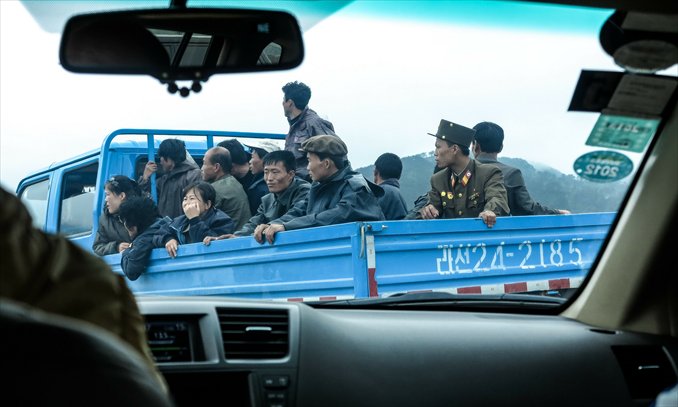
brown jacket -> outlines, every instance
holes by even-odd
[[[452,172],[449,168],[434,174],[430,179],[431,189],[428,194],[429,201],[440,213],[439,219],[464,218],[472,218],[476,217],[485,210],[493,211],[497,216],[504,216],[509,214],[509,210],[506,190],[503,183],[502,173],[497,167],[487,164],[483,164],[471,159],[467,167],[458,177],[453,187],[451,183]],[[468,181],[463,181],[465,176]]]

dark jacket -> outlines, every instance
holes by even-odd
[[[290,128],[285,140],[285,150],[291,151],[294,154],[296,162],[296,174],[302,178],[308,179],[308,173],[307,169],[308,161],[304,152],[299,151],[303,142],[309,138],[318,135],[336,135],[332,123],[319,117],[315,111],[306,107],[299,116],[289,121]]]
[[[103,213],[100,215],[98,228],[95,239],[92,246],[93,252],[100,256],[118,253],[118,247],[120,243],[132,241],[126,228],[125,228],[118,215],[113,215],[109,213],[107,208],[105,208]]]
[[[262,201],[262,197],[270,193],[269,192],[268,187],[264,179],[264,175],[263,172],[255,175],[253,181],[247,190],[247,194],[250,207],[250,214],[256,214],[259,207]]]
[[[451,183],[452,171],[448,168],[444,171],[437,172],[431,178],[431,191],[429,191],[429,201],[440,213],[439,219],[462,218],[472,218],[476,217],[485,210],[493,211],[498,217],[508,215],[509,211],[506,190],[503,184],[503,179],[501,171],[493,165],[479,163],[471,159],[467,167],[462,171],[453,187]],[[468,182],[464,185],[463,177],[468,173],[469,175]]]
[[[160,231],[168,225],[172,220],[168,217],[159,218],[148,228],[143,232],[135,237],[132,243],[131,247],[122,252],[121,259],[121,267],[126,276],[131,280],[136,280],[145,271],[149,261],[151,253],[154,248],[163,247],[163,245],[159,238]]]
[[[160,241],[163,247],[170,239],[176,239],[181,244],[185,244],[202,242],[205,237],[210,236],[216,236],[233,233],[234,227],[234,222],[227,214],[220,210],[213,207],[201,215],[189,220],[184,214],[178,217],[160,231]]]
[[[157,204],[160,215],[175,218],[183,214],[182,206],[183,196],[183,189],[194,182],[201,180],[201,172],[196,163],[191,160],[186,160],[176,165],[173,170],[157,178],[156,181],[158,200]],[[145,192],[150,192],[150,179],[144,180],[140,177],[138,184]]]
[[[256,214],[239,230],[234,234],[237,236],[245,236],[252,235],[256,227],[261,224],[266,224],[284,215],[297,203],[307,198],[311,184],[300,178],[295,177],[289,187],[279,195],[271,193],[264,196]]]
[[[336,173],[328,179],[321,182],[314,182],[311,186],[307,199],[300,201],[282,217],[270,223],[282,224],[286,230],[290,230],[360,221],[373,221],[384,220],[384,215],[377,201],[377,197],[383,196],[383,189],[377,185],[368,181],[360,174],[354,171],[349,166]]]
[[[500,169],[503,175],[504,183],[508,196],[508,203],[510,210],[512,216],[533,215],[560,214],[559,210],[549,208],[541,205],[533,200],[528,191],[520,169],[506,164],[490,158],[478,157],[477,161],[488,164],[494,165]]]
[[[428,193],[423,194],[417,197],[412,207],[404,218],[406,220],[412,220],[421,218],[419,212],[422,208],[429,204],[429,200]]]
[[[237,180],[241,185],[244,191],[247,191],[253,182],[254,182],[255,178],[254,174],[252,174],[250,170],[244,176],[240,178],[236,178]]]
[[[406,203],[400,191],[398,179],[390,178],[383,181],[380,185],[384,191],[384,195],[380,197],[378,201],[386,220],[399,220],[404,218],[408,212]]]

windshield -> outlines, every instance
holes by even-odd
[[[675,87],[675,65],[650,77],[628,77],[600,45],[599,32],[614,10],[515,2],[380,1],[256,2],[247,6],[287,10],[298,18],[303,31],[305,55],[302,65],[289,71],[214,76],[183,98],[149,76],[84,75],[67,72],[57,63],[61,28],[69,15],[106,8],[165,7],[168,2],[21,2],[2,2],[2,58],[1,180],[3,188],[15,192],[29,209],[36,227],[66,235],[91,252],[110,211],[120,205],[105,187],[112,176],[123,175],[138,182],[172,221],[185,215],[184,223],[174,223],[175,236],[162,238],[142,272],[127,282],[138,295],[218,295],[286,301],[338,300],[432,291],[454,294],[533,294],[568,297],[583,286],[656,132],[662,124],[659,117]],[[163,176],[178,171],[182,158],[165,167],[168,156],[157,153],[163,140],[182,139],[194,179],[214,184],[226,175],[210,175],[216,159],[206,158],[209,149],[236,138],[247,158],[238,162],[238,153],[230,152],[233,168],[224,172],[240,182],[240,198],[218,196],[190,215],[184,203],[189,200],[178,185],[170,197]],[[284,150],[293,152],[296,179],[309,181],[309,195],[295,214],[282,217],[303,200],[291,201],[283,193],[293,185],[269,176],[282,158],[266,165],[265,155]],[[188,225],[194,216],[204,220],[210,207],[226,212],[232,223],[196,239]],[[113,238],[112,251],[98,253],[120,274],[126,245]],[[306,106],[282,87],[300,81],[312,91]],[[640,106],[623,98],[624,91],[649,94],[658,106]],[[336,133],[343,143],[322,139],[314,145],[304,143],[309,137]],[[188,6],[230,7],[239,2],[188,2]],[[266,216],[245,233],[238,233],[260,209]],[[249,199],[247,210],[225,209],[238,199]],[[206,204],[205,195],[194,191],[191,199]],[[263,189],[255,203],[256,183]],[[326,187],[341,178],[344,184]]]

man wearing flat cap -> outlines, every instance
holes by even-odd
[[[504,216],[509,214],[509,210],[506,190],[504,186],[501,170],[492,165],[480,163],[469,157],[470,152],[469,148],[474,138],[475,131],[466,127],[445,120],[441,120],[436,134],[428,133],[436,138],[434,155],[437,167],[446,169],[434,174],[430,179],[431,189],[428,194],[429,204],[423,207],[419,212],[419,216],[423,219],[432,219],[469,218],[480,217],[489,228],[495,225],[497,216]]]
[[[280,231],[360,221],[375,221],[385,219],[376,197],[383,196],[383,189],[377,185],[368,181],[360,174],[352,170],[347,159],[347,147],[340,138],[332,135],[319,135],[310,138],[302,143],[301,150],[306,154],[308,161],[307,169],[313,181],[307,198],[299,202],[283,216],[271,222],[263,232],[268,242],[273,243],[274,235]]]

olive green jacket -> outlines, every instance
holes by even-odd
[[[431,189],[428,194],[429,201],[440,213],[439,219],[464,218],[472,218],[476,217],[485,210],[490,210],[498,216],[504,216],[509,214],[507,194],[504,184],[501,170],[491,164],[483,164],[471,159],[467,167],[459,175],[453,187],[451,182],[452,172],[449,168],[434,174],[430,179]]]
[[[216,196],[214,206],[218,209],[220,209],[232,218],[235,225],[234,230],[238,230],[245,225],[251,216],[249,200],[245,191],[242,186],[235,177],[230,174],[226,174],[225,176],[211,183],[215,190]]]

